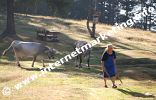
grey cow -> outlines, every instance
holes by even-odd
[[[35,42],[26,42],[22,41],[14,40],[8,48],[9,49],[4,50],[3,55],[2,53],[3,57],[7,52],[9,50],[12,48],[14,52],[17,63],[17,65],[20,67],[21,66],[19,62],[19,58],[27,57],[31,57],[33,58],[32,67],[34,67],[34,63],[36,60],[37,56],[40,56],[50,58],[48,59],[54,58],[55,50],[48,47],[49,46],[44,46],[43,44]],[[42,58],[43,67],[45,67],[44,62],[44,58]]]
[[[85,58],[87,59],[88,67],[90,70],[90,63],[89,65],[90,61],[91,48],[86,51],[80,54],[76,57],[76,67],[82,68],[81,62],[82,64],[82,59]],[[76,50],[76,48],[80,48],[88,43],[85,41],[76,41],[74,44],[74,50]],[[77,64],[77,60],[79,60],[79,65]]]

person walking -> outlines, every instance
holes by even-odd
[[[116,75],[117,70],[116,67],[116,54],[114,50],[113,49],[113,45],[112,44],[108,44],[101,58],[102,70],[103,70],[104,82],[106,88],[108,88],[107,83],[107,79],[108,77],[111,79],[113,86],[112,84],[112,88],[117,88],[116,83],[115,85]]]

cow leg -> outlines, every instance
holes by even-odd
[[[78,56],[80,55],[78,55],[75,60],[76,66],[77,67],[78,67],[77,60],[80,58]]]
[[[34,67],[34,63],[36,60],[36,56],[33,57],[32,67]]]
[[[20,58],[16,57],[17,66],[20,67],[21,67],[20,62],[19,64],[19,59]]]
[[[88,65],[88,69],[90,69],[90,53],[89,53],[87,61]]]
[[[42,60],[43,67],[45,67],[44,60]]]
[[[82,55],[80,55],[79,60],[80,58],[79,67],[80,68],[82,68],[82,64],[81,66],[82,60]]]
[[[89,65],[90,61],[90,56],[87,60],[88,65],[88,69],[90,69],[90,63]]]
[[[15,50],[13,49],[15,54],[15,58],[17,63],[17,66],[21,67],[20,62],[19,64],[19,59],[17,55]]]

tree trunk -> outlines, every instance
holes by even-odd
[[[16,34],[15,28],[14,17],[14,0],[6,0],[7,2],[7,21],[6,28],[2,34],[1,33],[0,37],[4,38],[2,37],[10,36],[11,34],[11,36]]]
[[[129,0],[126,0],[126,17],[125,21],[127,21],[129,17],[128,13],[129,11]]]
[[[35,5],[34,12],[36,15],[37,13],[37,2],[39,1],[35,0],[35,4],[34,7]]]

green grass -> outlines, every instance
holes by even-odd
[[[83,62],[83,68],[81,69],[75,67],[74,59],[69,62],[63,65],[50,72],[44,76],[39,78],[36,80],[25,86],[21,89],[13,92],[10,96],[6,97],[0,93],[0,99],[3,100],[41,100],[151,100],[155,99],[156,93],[156,65],[155,46],[154,46],[156,35],[150,32],[134,29],[127,29],[120,32],[115,35],[115,39],[111,40],[104,41],[93,48],[91,55],[91,68],[89,71],[86,66],[86,61]],[[44,16],[38,16],[28,15],[27,17],[16,13],[16,30],[18,35],[22,40],[27,41],[32,41],[41,42],[46,44],[52,48],[54,48],[59,52],[57,55],[55,60],[59,59],[73,51],[72,46],[75,40],[82,40],[89,41],[91,40],[87,31],[85,24],[85,20],[78,21],[67,19],[63,19],[54,17]],[[121,86],[119,81],[117,80],[118,89],[112,89],[111,86],[112,85],[110,79],[108,82],[109,88],[104,88],[103,80],[99,74],[101,73],[100,62],[100,58],[103,51],[106,43],[111,41],[114,45],[114,47],[117,52],[117,66],[123,83]],[[40,71],[33,71],[22,69],[17,67],[11,50],[5,57],[0,57],[0,91],[5,86],[12,87],[19,82],[34,74],[40,74]],[[40,41],[35,38],[36,34],[35,30],[40,27],[43,27],[49,30],[58,31],[60,32],[59,38],[60,42],[56,43]],[[9,46],[11,42],[10,39],[4,39],[0,44],[0,53]],[[110,30],[111,26],[100,24],[97,27],[97,31],[105,31]],[[22,67],[31,68],[31,59],[24,59],[21,63]],[[35,64],[35,67],[42,67],[42,63],[38,60]],[[0,21],[0,25],[5,23],[2,17]],[[151,96],[144,95],[147,93],[153,94]],[[2,32],[4,28],[0,28],[0,32]],[[144,40],[148,37],[148,41]]]

